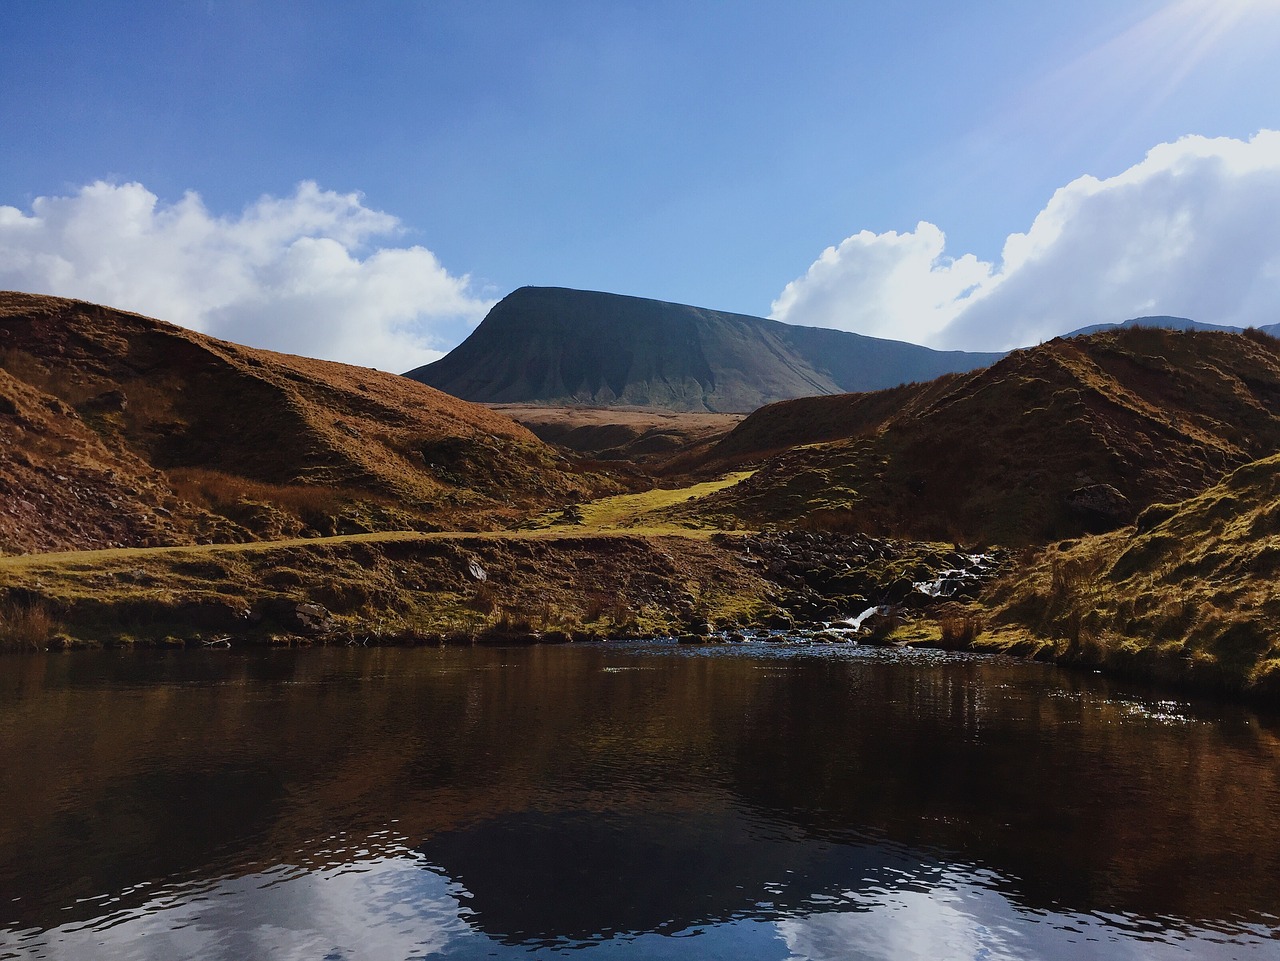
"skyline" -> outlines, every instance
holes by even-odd
[[[604,290],[950,347],[1001,349],[1081,325],[1167,312],[1213,323],[1280,322],[1280,134],[1280,4],[1273,2],[1084,3],[1067,10],[997,1],[968,11],[941,4],[800,3],[781,11],[765,3],[550,4],[383,2],[354,11],[337,4],[139,3],[125,13],[75,1],[6,10],[2,121],[12,138],[0,161],[0,286],[81,297],[155,315],[245,343],[403,371],[460,342],[494,300],[525,284]]]

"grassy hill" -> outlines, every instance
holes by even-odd
[[[1243,463],[1280,451],[1280,343],[1266,335],[1122,328],[1015,352],[985,370],[878,393],[796,400],[759,409],[695,463],[681,466],[718,471],[753,462],[761,467],[750,480],[710,499],[702,508],[749,525],[800,523],[819,528],[1008,545],[1040,543],[1123,525],[1147,505],[1194,496]]]
[[[389,529],[491,528],[600,489],[601,480],[579,474],[564,457],[508,418],[404,378],[368,369],[245,348],[142,316],[71,300],[0,292],[0,552],[15,553],[117,546],[229,541]]]
[[[992,353],[947,352],[834,330],[799,327],[765,319],[622,295],[557,288],[523,287],[501,300],[468,339],[441,360],[409,372],[408,376],[470,401],[493,403],[646,407],[691,412],[746,412],[775,401],[794,397],[876,389],[987,365],[1001,355]]]
[[[982,644],[1043,651],[1066,660],[1210,686],[1280,695],[1280,639],[1274,627],[1280,619],[1280,597],[1274,587],[1280,576],[1280,455],[1241,466],[1221,483],[1182,503],[1153,505],[1141,513],[1132,527],[1047,548],[984,596],[990,632]]]

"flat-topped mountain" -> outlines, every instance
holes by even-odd
[[[122,546],[151,546],[410,528],[491,527],[548,504],[583,496],[597,480],[580,476],[561,455],[511,419],[398,376],[369,369],[242,347],[143,316],[72,300],[0,291],[0,554]]]
[[[463,399],[477,402],[649,407],[681,411],[748,412],[771,402],[797,397],[874,390],[987,366],[1001,354],[935,350],[911,344],[834,330],[793,326],[768,319],[622,295],[558,288],[522,287],[503,299],[464,342],[442,359],[405,375]]]

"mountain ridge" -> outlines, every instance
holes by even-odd
[[[1237,326],[1223,325],[1207,323],[1180,316],[1164,315],[1137,316],[1119,323],[1102,323],[1085,326],[1060,335],[1065,338],[1088,335],[1105,331],[1119,329],[1131,329],[1135,327],[1152,327],[1174,330],[1195,330],[1209,332],[1242,333],[1247,329]],[[1254,328],[1274,336],[1280,335],[1280,323]]]
[[[700,509],[736,518],[741,524],[805,524],[877,534],[1017,545],[1055,540],[1124,524],[1150,503],[1194,496],[1234,467],[1280,451],[1280,341],[1259,332],[1241,334],[1153,329],[1137,325],[1077,338],[1062,338],[1012,353],[989,368],[876,393],[796,399],[760,409],[684,469],[714,473],[755,463],[759,470],[739,487],[712,496]]]

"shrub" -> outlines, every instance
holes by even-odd
[[[469,609],[488,615],[493,614],[498,608],[499,604],[498,593],[492,584],[486,582],[482,582],[477,585],[471,598],[467,600],[466,605]]]
[[[941,634],[940,645],[946,648],[957,648],[968,647],[983,630],[983,624],[981,618],[973,613],[965,613],[948,615],[940,619],[939,625]]]
[[[582,611],[582,623],[587,624],[603,622],[610,628],[628,629],[634,626],[637,620],[637,614],[624,592],[595,592],[587,597]]]
[[[6,601],[0,607],[0,646],[37,650],[46,645],[59,628],[59,624],[44,605],[36,601],[23,603],[14,601]]]

